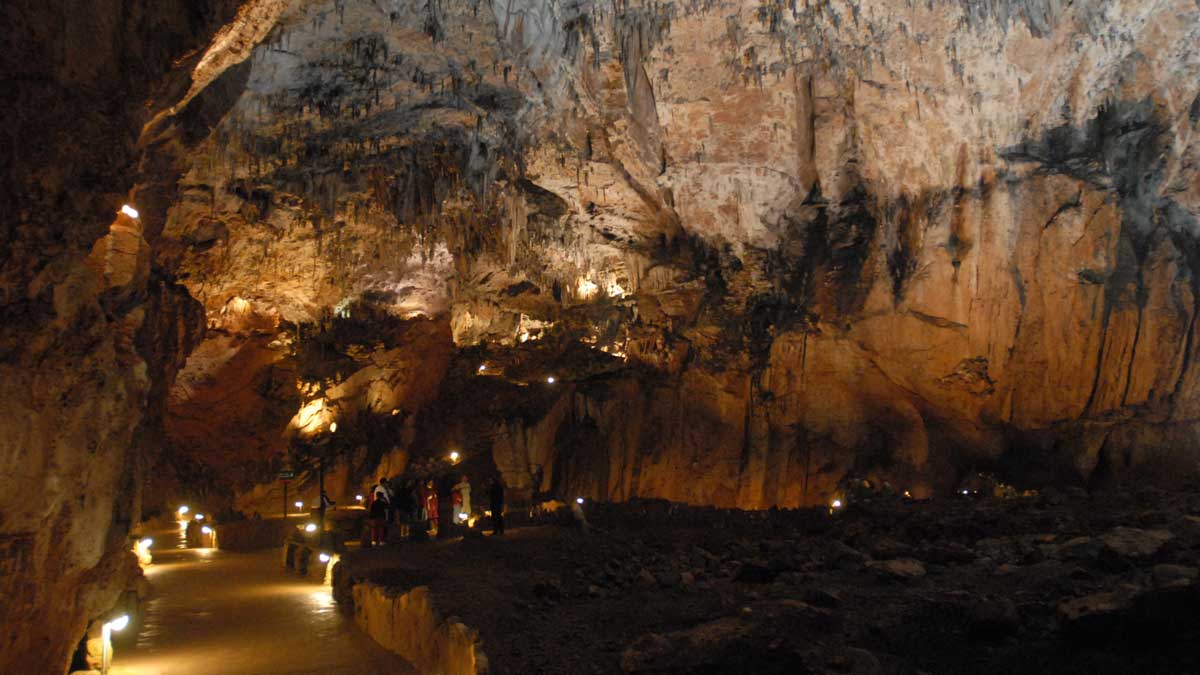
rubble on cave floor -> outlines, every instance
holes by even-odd
[[[588,505],[591,532],[557,524],[515,528],[505,538],[471,537],[428,543],[408,543],[346,555],[335,593],[347,605],[350,584],[365,580],[400,588],[429,585],[439,610],[478,630],[493,673],[831,673],[1198,672],[1200,655],[1193,646],[1200,633],[1200,494],[1147,491],[1104,495],[1046,492],[1034,497],[1003,499],[959,497],[918,502],[893,498],[853,504],[832,515],[826,510],[739,512],[648,502]]]

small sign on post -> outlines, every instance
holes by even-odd
[[[294,479],[295,475],[295,471],[291,469],[281,469],[277,477],[283,482],[283,503],[282,514],[285,521],[288,516],[288,484],[290,480]]]

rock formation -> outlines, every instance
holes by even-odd
[[[142,221],[118,214],[138,176],[138,134],[161,89],[166,92],[187,73],[171,71],[172,61],[201,46],[237,6],[232,2],[164,2],[141,8],[103,0],[65,4],[17,1],[0,8],[5,28],[0,60],[7,127],[0,144],[0,204],[5,215],[0,231],[0,301],[6,318],[0,326],[0,394],[8,404],[0,445],[0,621],[0,671],[8,673],[62,673],[89,620],[109,610],[139,570],[127,542],[129,527],[140,518],[140,484],[161,443],[161,403],[178,367],[203,333],[203,307],[156,264]]]
[[[336,420],[344,485],[453,448],[502,472],[511,486],[619,500],[636,496],[751,508],[825,503],[846,475],[877,477],[921,495],[954,487],[964,474],[986,468],[1019,483],[1192,480],[1200,469],[1200,363],[1196,363],[1200,195],[1200,12],[1195,0],[833,0],[670,2],[260,0],[156,3],[149,9],[96,0],[67,11],[24,1],[6,6],[5,99],[16,113],[0,146],[4,170],[0,300],[10,318],[0,330],[0,387],[16,408],[1,442],[0,548],[6,603],[0,622],[42,626],[4,645],[27,670],[50,672],[85,621],[103,611],[148,466],[153,507],[184,493],[249,508],[274,498],[268,483],[288,449],[322,441]],[[112,219],[126,201],[141,215]]]
[[[1024,481],[1174,480],[1196,472],[1195,316],[1197,60],[1186,47],[1200,31],[1193,2],[823,2],[564,5],[553,3],[292,3],[248,58],[245,90],[193,160],[167,219],[160,258],[215,315],[235,297],[276,319],[285,334],[319,331],[360,305],[396,316],[448,320],[456,346],[518,351],[546,336],[559,356],[581,347],[609,360],[602,383],[566,367],[555,395],[534,417],[497,405],[483,422],[491,447],[470,438],[519,487],[542,465],[545,487],[614,499],[638,495],[750,508],[824,502],[845,473],[876,475],[920,492],[949,487],[972,468],[990,468]],[[421,433],[421,452],[439,452],[464,434]],[[512,388],[512,406],[529,397]]]

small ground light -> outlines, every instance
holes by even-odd
[[[307,523],[304,528],[305,531],[311,533],[317,531],[317,525],[313,523]]]
[[[831,504],[832,508],[836,508],[834,509],[840,508],[843,506],[843,502],[839,499],[834,499]]]
[[[337,431],[338,426],[336,422],[332,422],[329,427],[330,432],[332,433]]]
[[[584,502],[584,498],[580,497],[577,497],[576,499],[576,503],[579,504],[583,504]]]
[[[456,463],[459,461],[460,455],[457,451],[453,451],[449,454],[449,458],[452,463]]]
[[[355,500],[358,502],[362,502],[364,498],[362,494],[358,494],[356,495],[355,496]]]
[[[301,501],[295,501],[294,506],[298,509],[304,508],[303,507],[303,502]]]
[[[121,207],[121,212],[127,216],[133,219],[139,218],[139,212],[130,205],[126,204]]]
[[[201,528],[201,532],[206,535],[210,534],[212,533],[212,529],[208,526],[204,526]]]
[[[205,518],[204,514],[200,513],[198,513],[193,517],[198,521],[203,521]]]
[[[118,632],[124,629],[129,623],[129,619],[128,615],[121,615],[113,620],[103,624],[102,631],[101,672],[107,675],[110,658],[109,650],[110,636],[111,632]]]
[[[548,384],[553,384],[556,382],[556,378],[553,376],[549,376],[546,380]]]
[[[478,370],[479,372],[483,372],[486,370],[486,366],[485,364],[481,364],[480,366],[479,364]]]
[[[961,494],[964,495],[968,495],[969,493],[969,491],[964,489],[965,490],[961,490]]]
[[[188,513],[189,511],[189,507],[185,505],[184,506],[180,506],[177,511],[180,516],[184,515]]]
[[[318,555],[319,562],[324,563],[328,563],[332,557],[327,553],[323,552]]]

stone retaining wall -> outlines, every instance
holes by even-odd
[[[355,619],[358,626],[380,645],[406,659],[422,672],[437,675],[478,675],[488,672],[488,663],[480,643],[478,633],[453,617],[443,619],[434,606],[432,595],[427,587],[421,586],[401,593],[373,583],[367,582],[353,585]]]

